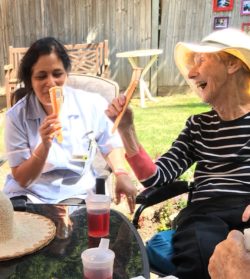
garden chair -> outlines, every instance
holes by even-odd
[[[97,43],[88,43],[74,44],[64,45],[68,52],[69,56],[71,60],[71,72],[79,74],[89,74],[109,78],[109,51],[108,40],[105,40]],[[8,109],[11,105],[11,96],[14,91],[18,85],[18,81],[17,76],[20,63],[28,48],[18,48],[9,46],[8,60],[8,64],[4,65],[5,81],[5,88],[6,102]]]
[[[186,181],[178,181],[178,180],[174,182],[169,184],[165,187],[164,185],[162,186],[155,186],[147,188],[137,195],[136,200],[136,204],[140,204],[133,217],[133,223],[134,225],[138,230],[139,226],[139,220],[142,213],[144,209],[151,206],[167,200],[182,194],[187,193],[188,193],[188,203],[189,203],[192,197],[193,183],[190,183]],[[167,186],[167,191],[166,189]]]
[[[144,209],[177,196],[188,192],[188,198],[187,203],[190,203],[192,196],[192,192],[194,188],[194,183],[185,181],[179,181],[177,180],[169,184],[165,187],[164,185],[159,186],[155,186],[147,188],[137,195],[136,200],[136,204],[140,205],[135,212],[132,222],[137,229],[140,227],[139,222],[140,217]],[[152,273],[154,273],[162,277],[168,275],[161,272],[154,266],[150,263],[150,268]],[[173,220],[172,226],[173,230],[175,227],[175,223]]]

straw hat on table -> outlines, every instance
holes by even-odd
[[[20,257],[24,255],[32,253],[42,248],[48,244],[54,237],[56,232],[56,228],[53,222],[49,219],[43,216],[26,212],[14,212],[12,204],[8,197],[2,192],[0,190],[0,261],[8,260],[13,258]]]

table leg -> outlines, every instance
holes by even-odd
[[[157,102],[157,99],[153,98],[151,92],[150,92],[148,87],[146,83],[142,77],[141,76],[140,83],[140,91],[141,103],[141,107],[145,107],[145,93],[147,97],[150,101]]]
[[[145,89],[144,85],[145,83],[143,79],[141,77],[139,82],[140,92],[140,104],[143,109],[145,106],[145,94],[144,96]]]
[[[140,82],[140,99],[141,107],[144,108],[145,106],[145,95],[146,95],[148,99],[152,101],[156,102],[158,101],[154,98],[153,98],[151,93],[144,79],[145,74],[146,75],[150,68],[157,59],[158,57],[158,55],[153,55],[147,64],[144,68],[141,75]],[[136,68],[138,68],[138,66],[134,58],[133,57],[129,57],[128,59],[133,69]]]
[[[144,77],[150,68],[157,59],[158,57],[158,55],[153,55],[146,66],[145,67],[142,73],[143,78]]]
[[[136,62],[135,58],[131,57],[128,57],[128,59],[133,69],[136,68],[138,68],[138,66]]]

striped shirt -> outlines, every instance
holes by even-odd
[[[192,164],[196,163],[194,178],[195,190],[193,193],[192,201],[196,201],[224,195],[243,195],[250,194],[250,113],[231,121],[222,121],[214,110],[197,115],[191,116],[187,121],[185,127],[173,144],[170,150],[159,158],[156,162],[157,170],[151,177],[141,181],[146,187],[166,183],[171,183],[189,168]]]

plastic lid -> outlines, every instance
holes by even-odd
[[[103,194],[95,194],[91,191],[89,191],[87,196],[85,200],[86,204],[91,203],[111,203],[111,197]]]
[[[111,265],[112,267],[115,256],[115,253],[111,250],[108,248],[109,244],[109,239],[104,239],[102,238],[100,242],[99,247],[93,248],[88,249],[84,251],[83,252],[81,256],[84,266],[88,268],[101,269],[106,268]]]

